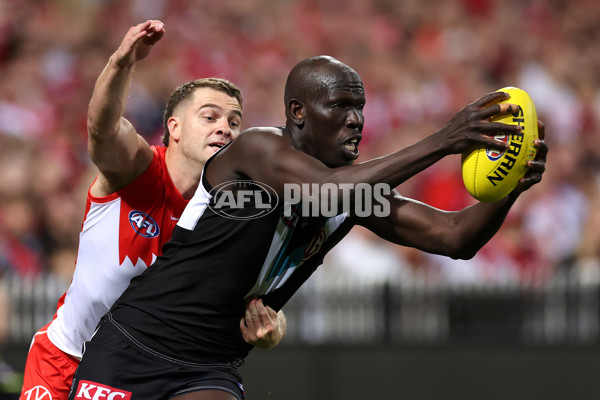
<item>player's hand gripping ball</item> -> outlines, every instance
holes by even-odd
[[[508,143],[510,147],[504,151],[490,149],[480,145],[473,147],[462,154],[462,176],[467,191],[476,199],[483,202],[494,202],[503,198],[511,192],[528,170],[527,161],[535,159],[536,149],[534,143],[538,136],[537,116],[534,104],[530,96],[521,89],[513,87],[506,87],[498,90],[509,94],[510,98],[500,103],[508,102],[517,105],[518,109],[515,113],[492,118],[490,121],[513,125],[519,125],[523,128],[520,133],[511,135],[501,134],[494,135],[494,139]]]

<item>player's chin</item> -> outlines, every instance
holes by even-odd
[[[205,154],[210,157],[211,156],[218,152],[221,148],[222,147],[212,146],[208,145],[210,146],[206,146],[205,150]]]
[[[357,147],[351,150],[342,147],[340,151],[335,158],[329,165],[331,167],[339,167],[352,165],[359,156],[359,152]]]

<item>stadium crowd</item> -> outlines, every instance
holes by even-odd
[[[0,0],[0,271],[24,275],[49,274],[71,280],[87,190],[96,173],[87,155],[86,110],[96,78],[128,27],[151,17],[164,21],[167,32],[161,44],[136,71],[126,115],[150,142],[159,144],[162,131],[161,111],[172,88],[195,77],[219,76],[237,83],[244,95],[244,127],[283,124],[283,81],[298,59],[328,53],[353,67],[362,75],[367,92],[366,121],[359,162],[399,149],[442,127],[463,105],[503,86],[519,86],[531,94],[544,125],[551,154],[543,182],[520,198],[499,234],[471,261],[455,261],[388,244],[358,229],[325,259],[334,269],[377,281],[419,276],[436,280],[480,282],[498,281],[543,282],[564,267],[595,281],[600,277],[600,112],[600,5],[597,1],[489,0],[295,0],[199,1],[179,0]],[[460,157],[449,157],[398,188],[399,192],[446,210],[459,209],[473,201],[464,188],[460,172]]]

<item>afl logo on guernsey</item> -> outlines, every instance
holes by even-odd
[[[130,212],[128,217],[131,226],[136,233],[141,236],[148,238],[153,238],[158,236],[160,232],[160,229],[158,225],[154,220],[154,219],[144,212],[134,210]]]
[[[499,151],[495,149],[491,149],[487,148],[486,150],[486,154],[489,160],[492,161],[496,161],[498,160],[504,155],[505,151]],[[496,134],[494,137],[495,140],[505,143],[509,143],[509,136],[505,134]]]
[[[235,180],[222,183],[214,187],[209,193],[214,199],[207,206],[218,215],[231,219],[244,220],[256,219],[267,215],[277,208],[279,200],[276,192],[268,185],[258,182],[250,180]]]

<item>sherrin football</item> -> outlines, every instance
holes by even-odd
[[[468,192],[476,199],[483,202],[494,202],[503,198],[511,192],[528,170],[527,161],[535,159],[536,151],[534,143],[538,136],[537,116],[534,104],[528,93],[516,87],[506,87],[498,90],[509,94],[511,98],[501,101],[517,105],[518,109],[515,113],[492,118],[490,121],[514,125],[519,125],[523,128],[520,133],[507,135],[502,133],[495,135],[493,139],[509,143],[509,148],[503,152],[480,145],[473,147],[461,155],[463,181]]]

